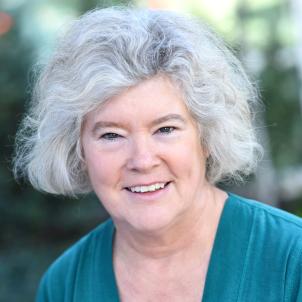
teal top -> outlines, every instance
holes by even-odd
[[[218,227],[207,274],[202,302],[212,302],[216,301],[261,302],[302,301],[302,219],[280,210],[255,201],[246,199],[230,193],[222,213]],[[109,219],[76,243],[54,262],[43,277],[41,281],[37,296],[37,302],[93,302],[97,301],[108,302],[119,301],[118,292],[112,262],[112,247],[115,230],[113,222]]]

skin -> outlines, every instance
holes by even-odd
[[[224,203],[227,197],[225,193],[209,184],[205,176],[207,154],[200,142],[200,135],[195,121],[185,106],[181,93],[166,76],[157,76],[128,89],[108,101],[97,110],[86,115],[82,133],[82,144],[85,162],[93,189],[111,216],[116,227],[113,261],[121,301],[201,301],[209,261],[217,227]],[[147,185],[155,183],[169,183],[164,189],[149,193],[133,193],[126,188],[141,185]]]

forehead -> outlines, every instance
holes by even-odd
[[[153,119],[157,119],[162,116],[176,114],[180,115],[185,119],[190,119],[192,118],[185,104],[182,92],[180,90],[167,76],[158,76],[142,82],[135,86],[131,87],[119,94],[111,98],[95,110],[89,113],[86,117],[86,122],[93,123],[102,120],[126,121],[127,120],[134,122],[145,121],[149,121]]]

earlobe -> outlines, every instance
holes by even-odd
[[[76,146],[76,151],[77,155],[80,160],[81,164],[81,169],[82,167],[85,171],[86,169],[86,162],[84,150],[81,142],[81,139],[78,139]]]
[[[83,171],[87,171],[87,165],[84,152],[83,151],[82,149],[81,152],[79,159],[80,157],[81,167]]]
[[[81,170],[86,172],[87,170],[87,166],[86,161],[81,160],[80,167],[81,165]]]
[[[205,148],[204,151],[205,158],[208,159],[210,157],[210,153],[209,153],[208,149]]]
[[[203,144],[202,145],[202,149],[204,157],[207,159],[210,157],[210,153],[207,147]]]

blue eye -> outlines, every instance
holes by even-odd
[[[159,133],[164,134],[169,134],[173,132],[176,128],[175,127],[167,126],[165,127],[161,127],[158,131]]]
[[[117,139],[122,136],[118,135],[120,134],[112,133],[106,133],[104,134],[100,137],[101,139],[110,140],[112,141]]]

